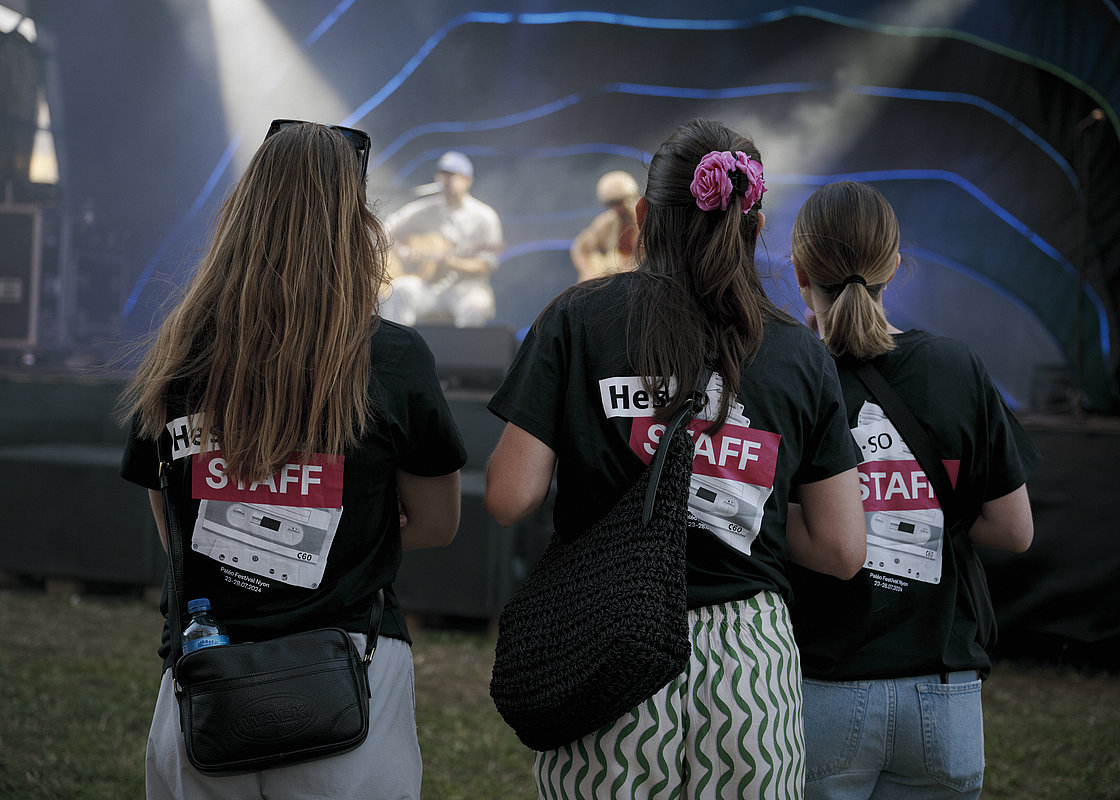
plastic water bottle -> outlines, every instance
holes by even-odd
[[[191,616],[191,620],[182,632],[182,647],[184,655],[197,649],[213,646],[229,644],[229,639],[224,626],[213,618],[210,614],[211,605],[208,598],[199,598],[188,601],[188,612]]]

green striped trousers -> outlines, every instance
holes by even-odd
[[[776,592],[762,592],[749,599],[689,611],[693,653],[685,671],[645,702],[609,726],[561,748],[537,754],[535,768],[538,796],[548,800],[677,800],[802,799],[805,779],[800,662],[786,605]]]

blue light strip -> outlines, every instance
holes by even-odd
[[[1077,193],[1081,194],[1081,184],[1071,165],[1052,145],[1036,132],[1005,109],[985,99],[967,93],[898,89],[888,87],[860,86],[853,89],[858,93],[873,96],[879,96],[937,102],[957,103],[974,106],[989,113],[1005,122],[1049,156],[1054,163],[1062,170]]]
[[[954,173],[942,170],[889,170],[830,175],[773,175],[773,183],[778,184],[823,185],[837,181],[880,182],[913,180],[922,181],[945,181],[953,184],[964,190],[983,205],[992,213],[1052,260],[1058,264],[1074,279],[1080,281],[1078,270],[1051,245],[1017,218],[969,181]],[[1094,289],[1086,283],[1083,290],[1097,312],[1100,331],[1101,349],[1106,361],[1110,358],[1110,347],[1108,319],[1104,304]],[[769,174],[767,180],[772,180]]]
[[[342,0],[301,43],[301,50],[306,49],[312,45],[333,26],[333,25],[353,4],[356,0]]]
[[[396,91],[448,34],[460,26],[473,23],[543,25],[585,22],[654,29],[711,31],[745,29],[796,16],[812,17],[840,25],[899,35],[958,38],[1030,63],[1057,74],[1086,91],[1108,109],[1109,116],[1115,120],[1113,109],[1095,90],[1050,64],[968,34],[950,29],[931,29],[875,24],[805,6],[792,6],[750,18],[714,20],[665,19],[594,11],[522,14],[471,12],[454,17],[433,33],[400,71],[376,93],[343,120],[343,125],[354,125]],[[241,139],[239,134],[229,144],[188,213],[158,247],[129,294],[121,314],[127,318],[155,268],[174,240],[204,205],[226,169]],[[967,95],[887,89],[882,87],[863,87],[869,95],[874,90],[895,95],[946,102],[969,102],[999,116],[1040,146],[1071,176],[1072,172],[1056,152],[1010,115],[987,101]],[[355,0],[342,0],[301,43],[301,50],[311,46],[353,5]],[[810,87],[814,84],[778,84],[734,90],[713,90],[717,93],[738,92],[777,93],[781,87]],[[556,110],[540,107],[523,113],[525,119],[538,118]],[[623,91],[625,87],[637,89],[637,84],[606,84],[601,91]],[[392,143],[398,150],[409,137],[407,132]],[[667,96],[672,87],[660,87],[661,96]],[[654,95],[658,87],[639,87]],[[1029,236],[1037,236],[1024,227],[1017,229]],[[489,124],[499,128],[504,123],[493,119]],[[422,135],[419,129],[413,129],[412,137]],[[677,92],[702,92],[702,90],[677,90]],[[504,124],[513,124],[511,115]],[[684,97],[705,95],[679,94]],[[1068,270],[1068,262],[1059,259]],[[723,94],[738,97],[745,94]],[[465,125],[469,123],[443,123]]]
[[[407,143],[421,136],[444,133],[461,133],[491,130],[512,126],[544,117],[581,102],[585,99],[583,93],[575,93],[543,105],[505,116],[488,120],[466,121],[452,121],[425,123],[406,130],[371,159],[370,168],[375,168],[387,162]]]
[[[381,104],[405,82],[443,39],[452,31],[461,26],[472,23],[505,24],[513,22],[515,18],[511,13],[469,12],[452,18],[428,38],[412,58],[379,90],[342,121],[343,126],[353,126]]]
[[[670,97],[680,99],[715,100],[815,92],[848,92],[876,97],[969,105],[991,114],[1007,124],[1040,149],[1060,168],[1078,194],[1081,190],[1080,182],[1068,161],[1041,136],[1006,110],[980,97],[966,93],[917,90],[865,85],[848,86],[825,82],[788,82],[752,86],[711,89],[650,85],[616,82],[572,94],[545,104],[500,117],[474,121],[447,121],[427,123],[406,130],[382,150],[372,161],[372,167],[384,164],[407,143],[421,136],[432,134],[472,132],[510,127],[556,113],[597,95],[614,93],[638,96]]]
[[[543,148],[501,148],[494,146],[456,146],[457,150],[469,156],[480,157],[515,156],[521,158],[557,158],[602,153],[607,153],[633,159],[648,167],[652,155],[646,151],[625,145],[606,143],[582,143],[577,144]],[[434,161],[448,149],[446,148],[435,148],[423,151],[408,161],[396,174],[391,184],[395,188],[401,186],[416,169],[425,162]]]
[[[1060,265],[1072,276],[1078,277],[1077,269],[1055,248],[971,182],[956,173],[944,170],[922,169],[897,169],[893,170],[869,171],[824,176],[814,175],[780,175],[775,178],[775,183],[819,185],[846,180],[864,182],[895,181],[944,181],[954,184],[971,195],[989,210],[1046,255]]]
[[[549,251],[559,251],[568,252],[571,247],[571,239],[549,239],[545,240],[536,240],[517,244],[508,248],[502,252],[499,258],[499,264],[534,252]]]
[[[592,23],[650,29],[673,30],[713,31],[739,30],[765,24],[788,15],[783,12],[772,12],[758,16],[752,19],[680,19],[647,17],[635,15],[593,11],[574,11],[572,12],[538,13],[524,13],[517,16],[517,23],[528,25],[549,25],[573,23]]]

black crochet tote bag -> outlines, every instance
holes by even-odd
[[[612,722],[653,695],[684,670],[692,648],[687,626],[685,551],[688,521],[687,503],[694,449],[690,435],[678,425],[690,408],[686,407],[670,424],[652,463],[605,517],[576,537],[556,532],[533,570],[501,612],[490,692],[499,712],[525,745],[540,752],[567,744]]]

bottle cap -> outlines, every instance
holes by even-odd
[[[188,614],[193,614],[200,611],[205,611],[211,608],[210,602],[208,598],[198,598],[189,601],[187,605]]]

